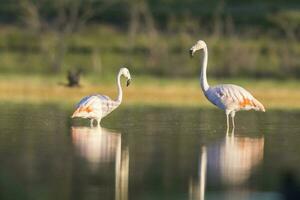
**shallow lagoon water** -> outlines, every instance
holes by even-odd
[[[129,107],[122,106],[102,121],[102,128],[90,128],[87,120],[78,120],[72,121],[70,117],[72,110],[56,105],[15,105],[0,105],[1,116],[0,121],[0,199],[90,199],[119,200],[182,199],[186,200],[201,199],[213,200],[218,199],[255,199],[259,200],[270,199],[282,199],[281,192],[285,186],[284,178],[288,171],[296,180],[300,173],[299,167],[300,163],[300,112],[294,111],[269,111],[265,113],[249,112],[237,112],[236,122],[237,126],[233,132],[226,133],[224,113],[216,109],[151,107]]]

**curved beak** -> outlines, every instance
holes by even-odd
[[[131,79],[128,79],[126,83],[127,88],[130,84],[131,82]]]
[[[190,49],[189,52],[191,58],[192,58],[194,54],[194,50],[192,49]]]

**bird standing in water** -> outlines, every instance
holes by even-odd
[[[248,110],[253,109],[257,111],[261,111],[265,112],[264,106],[247,91],[243,88],[239,86],[231,84],[222,84],[212,87],[208,85],[206,73],[207,69],[208,53],[207,46],[205,42],[200,39],[190,50],[191,57],[193,57],[194,53],[199,50],[203,49],[204,55],[202,61],[200,78],[200,82],[201,88],[205,95],[208,100],[216,106],[225,111],[226,115],[227,125],[227,131],[229,128],[229,115],[231,115],[233,128],[235,127],[234,119],[236,111],[244,110]]]
[[[92,127],[93,125],[93,121],[96,120],[97,121],[97,125],[100,126],[100,120],[106,116],[118,107],[121,103],[123,94],[121,84],[121,79],[120,81],[122,74],[127,80],[127,86],[129,86],[131,80],[131,76],[129,70],[126,68],[121,68],[118,73],[117,78],[118,95],[116,99],[117,100],[112,100],[107,96],[99,94],[92,95],[84,97],[81,101],[77,104],[76,109],[72,116],[72,118],[78,117],[83,118],[87,118],[91,120],[90,123]]]

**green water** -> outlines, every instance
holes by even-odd
[[[36,200],[51,199],[88,199],[119,200],[204,199],[212,200],[217,199],[281,199],[280,192],[284,186],[283,178],[287,170],[297,179],[300,174],[300,125],[300,112],[270,111],[265,113],[249,112],[241,112],[236,115],[236,122],[237,126],[233,133],[226,134],[224,113],[216,109],[207,110],[195,108],[188,108],[127,107],[122,106],[102,121],[102,128],[89,128],[89,121],[79,120],[72,121],[70,117],[72,110],[55,105],[32,106],[28,105],[1,105],[0,132],[0,199],[31,199]]]

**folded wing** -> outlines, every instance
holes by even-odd
[[[91,95],[86,97],[85,97],[76,105],[76,109],[72,117],[94,118],[102,118],[109,114],[111,112],[121,104],[117,102],[112,100],[107,96],[103,95]]]
[[[265,109],[263,105],[248,92],[248,91],[241,87],[236,85],[229,84],[225,84],[223,85],[219,85],[212,88],[210,90],[208,93],[208,97],[210,101],[219,107],[225,110],[225,109],[234,110],[248,110],[252,109],[265,112]]]

